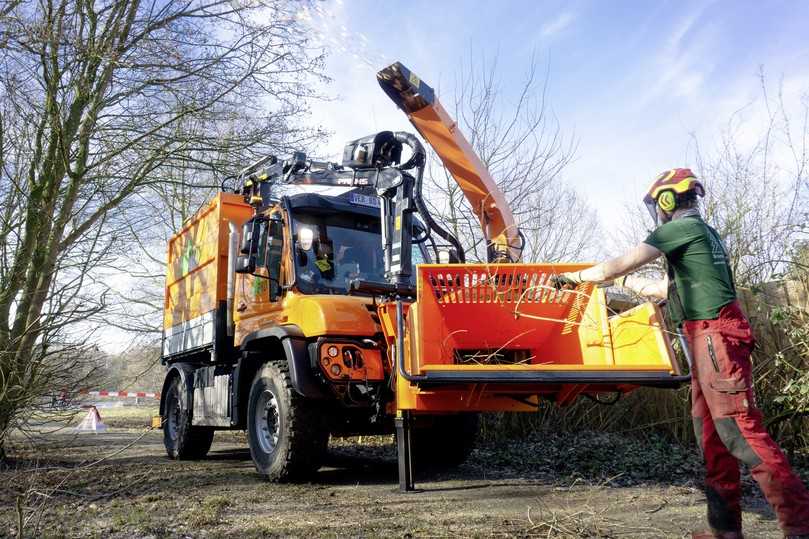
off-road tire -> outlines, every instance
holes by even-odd
[[[424,419],[417,416],[411,435],[411,443],[414,468],[417,472],[421,470],[440,471],[454,468],[462,464],[469,456],[474,448],[479,429],[479,413],[462,413],[461,414],[439,415]],[[425,425],[419,426],[419,419],[422,419]]]
[[[180,460],[191,460],[203,458],[209,452],[214,436],[214,430],[209,427],[192,426],[192,414],[189,406],[191,395],[180,376],[175,376],[170,385],[166,396],[165,415],[163,426],[164,445],[170,458]]]
[[[258,472],[274,482],[284,482],[308,479],[320,468],[326,455],[329,436],[327,416],[320,402],[302,397],[293,387],[286,362],[267,362],[257,373],[252,383],[248,401],[247,428],[249,447],[254,464]]]

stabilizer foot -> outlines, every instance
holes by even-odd
[[[411,413],[408,411],[400,411],[395,420],[395,425],[397,437],[397,452],[399,483],[399,492],[414,492],[415,490],[413,475],[411,439]]]

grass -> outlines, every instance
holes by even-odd
[[[221,517],[223,512],[230,504],[230,500],[223,496],[208,496],[203,499],[201,503],[190,512],[187,520],[189,525],[196,528],[213,526],[218,524],[222,521]]]
[[[663,440],[639,439],[613,434],[582,431],[576,433],[538,432],[520,439],[484,443],[474,451],[469,461],[457,470],[416,480],[427,491],[417,495],[400,495],[396,488],[395,461],[390,437],[367,437],[339,440],[333,444],[330,465],[311,483],[271,484],[256,475],[242,442],[226,437],[218,441],[213,458],[196,461],[171,461],[165,458],[159,434],[155,431],[124,453],[115,453],[126,440],[112,434],[56,438],[53,451],[64,462],[42,465],[33,462],[7,474],[8,485],[18,484],[26,498],[26,515],[37,515],[27,526],[30,536],[128,538],[133,537],[212,538],[405,536],[504,537],[670,537],[703,516],[704,509],[693,486],[701,467],[693,452]],[[14,530],[14,487],[4,493],[0,488],[0,530]],[[113,457],[89,468],[71,468],[71,464],[105,455]],[[752,531],[775,530],[773,522],[759,523]],[[42,526],[35,527],[41,514]]]

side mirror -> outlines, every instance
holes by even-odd
[[[262,229],[266,222],[266,219],[260,218],[253,218],[244,223],[242,230],[242,236],[240,246],[241,256],[237,256],[235,273],[254,274],[257,265],[258,252],[261,248],[260,243],[260,237]]]
[[[241,255],[237,257],[236,262],[235,272],[242,274],[254,274],[256,267],[256,259],[255,255]]]
[[[255,225],[257,221],[254,219],[250,219],[243,224],[240,247],[240,252],[245,255],[249,255],[254,249],[254,245],[258,242],[259,227]]]
[[[270,280],[270,301],[274,302],[278,300],[281,294],[281,284],[280,284],[283,253],[283,220],[279,218],[272,218],[269,224],[267,262],[268,276]]]

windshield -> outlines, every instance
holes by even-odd
[[[346,213],[342,214],[314,215],[300,214],[295,216],[295,256],[297,283],[299,289],[305,293],[347,293],[349,284],[352,280],[357,279],[380,282],[385,282],[380,224],[378,219],[368,216]]]

